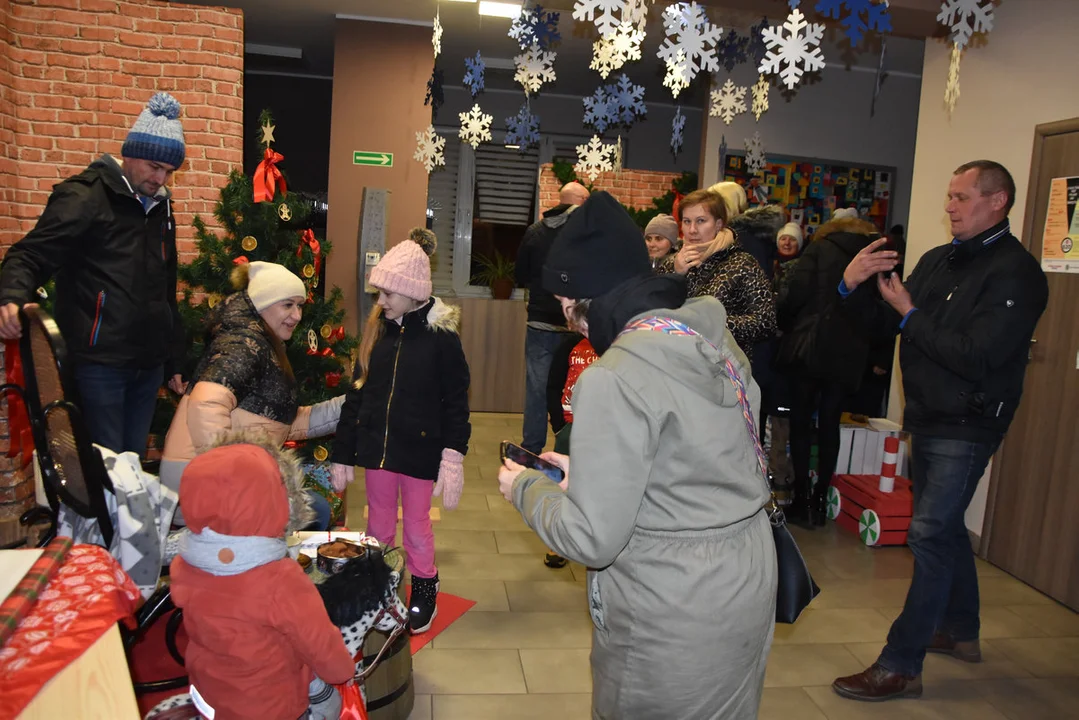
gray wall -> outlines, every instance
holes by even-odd
[[[646,100],[647,114],[622,135],[627,148],[623,166],[629,169],[673,172],[698,170],[702,133],[702,111],[697,107],[684,106],[682,111],[686,118],[683,147],[677,158],[672,155],[669,145],[671,126],[676,107],[669,103],[651,103]],[[484,112],[493,115],[492,132],[494,142],[502,142],[506,127],[505,118],[516,115],[524,99],[523,91],[484,91],[474,101],[468,90],[460,87],[445,87],[445,105],[439,108],[435,126],[452,126],[458,124],[458,113],[467,111],[477,102]],[[531,112],[540,117],[540,134],[591,137],[594,129],[581,123],[584,110],[582,97],[546,93],[541,90],[531,101]],[[603,137],[612,142],[618,135],[609,128]]]

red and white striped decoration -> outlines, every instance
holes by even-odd
[[[890,435],[884,438],[884,452],[879,484],[879,491],[889,493],[893,491],[895,481],[899,448],[899,438],[893,435]]]

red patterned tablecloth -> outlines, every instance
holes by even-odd
[[[29,612],[20,622],[15,632],[0,648],[0,719],[15,718],[49,680],[74,661],[118,621],[133,614],[141,597],[138,588],[109,553],[99,546],[76,545],[71,548]]]

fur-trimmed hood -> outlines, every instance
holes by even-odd
[[[833,235],[841,233],[868,236],[881,236],[878,228],[870,222],[859,218],[841,218],[832,220],[820,226],[813,236],[813,242],[821,241]]]
[[[787,216],[785,210],[777,205],[765,205],[752,208],[732,219],[727,223],[740,235],[747,233],[774,238],[779,229],[787,222]]]
[[[256,430],[246,429],[224,432],[214,443],[213,448],[244,444],[256,446],[266,451],[276,462],[287,494],[289,506],[289,519],[286,534],[298,531],[309,525],[315,518],[315,512],[310,506],[310,501],[303,485],[304,477],[298,456],[292,451],[284,449],[277,445],[264,434]]]
[[[459,334],[461,310],[459,306],[446,304],[441,298],[432,297],[426,308],[426,313],[423,308],[415,314],[422,317],[429,329],[440,331],[445,331]]]

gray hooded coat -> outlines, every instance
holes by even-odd
[[[726,328],[726,312],[714,297],[692,299],[679,309],[643,313],[674,318],[693,328],[719,348],[719,353],[701,338],[638,330],[621,336],[579,379],[574,398],[573,454],[568,493],[536,471],[523,471],[514,482],[513,499],[523,518],[553,551],[589,567],[588,598],[594,626],[592,650],[593,718],[608,720],[737,720],[757,717],[768,653],[773,637],[777,579],[775,548],[764,507],[770,499],[725,361],[729,358],[747,383],[754,415],[759,407],[760,389],[750,380],[749,363]]]

